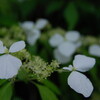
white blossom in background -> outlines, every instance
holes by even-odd
[[[48,20],[44,19],[38,19],[35,24],[35,27],[40,30],[44,28],[44,26],[45,28],[48,23]]]
[[[49,40],[49,44],[53,47],[56,47],[62,43],[63,41],[64,43],[64,39],[63,36],[62,36],[58,33],[54,34]]]
[[[33,29],[33,28],[35,24],[34,22],[30,21],[26,21],[22,23],[20,23],[20,25],[26,33]]]
[[[27,37],[27,41],[30,45],[34,45],[40,36],[41,35],[41,31],[45,26],[46,28],[47,23],[48,25],[48,20],[44,19],[39,19],[35,22],[37,23],[35,23],[31,21],[26,21],[22,23],[20,23],[20,25],[23,29],[25,32]]]
[[[71,56],[68,56],[68,57],[64,55],[61,54],[58,49],[55,49],[54,52],[54,56],[57,61],[63,64],[64,64],[70,61],[71,60]]]
[[[80,73],[81,72],[85,72],[89,70],[94,66],[96,62],[94,58],[88,57],[84,55],[76,55],[74,61],[73,60],[73,65],[69,65],[69,67],[63,67],[64,70],[67,70],[72,71],[68,78],[68,84],[72,89],[78,93],[82,94],[84,97],[89,97],[91,94],[93,90],[93,86],[91,82],[84,74]]]
[[[40,38],[41,34],[40,30],[35,29],[31,29],[28,33],[27,35],[26,33],[27,38],[27,42],[31,45],[34,45],[39,38]]]
[[[78,41],[80,37],[80,33],[77,31],[68,31],[65,36],[68,41],[74,42]]]
[[[0,41],[0,54],[4,54],[0,56],[0,79],[7,79],[11,78],[17,74],[19,69],[20,68],[22,64],[21,60],[11,55],[11,53],[17,52],[25,48],[25,42],[24,41],[20,41],[13,43],[9,49],[9,50],[4,46],[3,45],[2,41]]]
[[[83,44],[82,43],[80,40],[81,36],[79,32],[77,31],[68,31],[65,35],[66,40],[72,42],[77,46],[75,47],[79,47]]]
[[[100,57],[100,45],[94,44],[95,45],[91,45],[89,48],[89,54],[93,55],[94,56]]]
[[[68,31],[65,35],[65,37],[62,36],[58,33],[54,34],[49,40],[49,44],[53,47],[55,47],[54,54],[55,59],[59,61],[59,62],[63,64],[68,63],[71,59],[73,54],[75,53],[76,49],[80,47],[81,45],[80,37],[81,37],[79,32],[75,31]]]

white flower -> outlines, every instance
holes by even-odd
[[[31,29],[29,33],[26,34],[27,38],[27,42],[31,45],[34,45],[40,36],[41,34],[40,30],[35,29]]]
[[[17,74],[19,69],[22,64],[21,60],[15,57],[8,53],[12,53],[17,52],[25,48],[25,42],[23,41],[21,41],[13,43],[9,49],[9,50],[5,47],[3,45],[2,41],[0,41],[0,54],[4,54],[0,56],[0,79],[7,79],[11,78]]]
[[[85,72],[89,70],[94,66],[95,62],[96,62],[94,58],[89,57],[82,55],[76,55],[74,61],[73,62],[73,66],[71,65],[68,66],[70,67],[63,67],[63,69],[67,70],[72,71],[68,78],[68,84],[72,89],[81,94],[85,96],[83,97],[89,97],[91,94],[93,90],[93,86],[91,82],[84,74],[80,73],[81,72]]]
[[[55,59],[57,59],[60,63],[65,64],[63,63],[68,63],[71,59],[73,54],[75,53],[76,49],[80,47],[81,45],[80,37],[80,33],[76,31],[68,31],[65,35],[65,37],[64,37],[57,33],[52,36],[49,40],[49,44],[53,47],[56,47],[56,50],[54,50],[54,55]],[[66,61],[65,59],[66,57]]]
[[[58,33],[54,34],[49,40],[49,43],[52,47],[56,47],[61,44],[64,40],[64,38]]]
[[[55,59],[59,61],[59,62],[63,64],[67,63],[71,60],[72,56],[76,50],[76,47],[73,43],[69,42],[66,41],[66,42],[61,43],[54,51],[54,55]]]
[[[100,45],[94,44],[95,45],[91,45],[89,48],[89,52],[90,54],[95,56],[100,57]]]
[[[27,32],[31,30],[31,28],[32,30],[34,26],[34,22],[30,21],[26,21],[22,23],[20,23],[20,26]]]
[[[69,42],[63,42],[62,44],[58,46],[58,51],[63,55],[67,57],[68,57],[72,56],[75,51],[76,51],[76,47],[73,43]]]
[[[35,23],[31,21],[26,21],[20,24],[21,28],[22,27],[25,32],[27,37],[27,41],[30,45],[34,45],[40,36],[41,35],[41,31],[40,30],[44,28],[48,23],[49,22],[45,19],[40,19],[35,22],[37,23]]]
[[[77,31],[68,31],[65,36],[68,41],[75,42],[79,40],[80,38],[80,33]]]
[[[40,30],[44,28],[44,26],[45,28],[48,23],[48,20],[44,19],[38,19],[36,22],[35,27]]]
[[[54,52],[54,56],[57,61],[62,64],[68,63],[71,59],[71,56],[68,56],[68,57],[64,55],[61,54],[58,49],[55,49]]]

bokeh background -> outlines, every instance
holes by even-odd
[[[98,0],[55,0],[0,0],[0,28],[4,27],[9,28],[13,26],[13,25],[17,25],[20,23],[18,22],[31,21],[35,21],[40,18],[44,18],[48,20],[54,29],[55,28],[60,27],[68,31],[71,30],[76,30],[80,32],[81,34],[86,36],[89,35],[96,37],[99,35],[100,35],[100,1]],[[59,100],[99,100],[100,98],[100,77],[99,73],[100,69],[100,65],[99,60],[100,58],[97,58],[98,62],[97,64],[98,68],[93,70],[86,74],[91,80],[93,83],[95,88],[93,94],[90,98],[85,98],[79,94],[75,92],[68,86],[66,81],[69,74],[64,73],[59,75],[56,73],[53,74],[50,79],[51,80],[60,88],[61,93],[62,94],[58,96]],[[22,83],[17,83],[17,85],[15,84],[16,93],[18,96],[22,96],[24,99],[11,99],[14,100],[34,100],[33,97],[36,100],[40,100],[40,96],[39,99],[34,96],[38,94],[39,96],[37,89],[31,84],[27,85],[21,82]],[[27,91],[24,93],[22,93],[24,91]],[[32,86],[34,89],[31,89]],[[28,99],[29,97],[30,95],[30,99]],[[46,60],[45,56],[44,59]],[[22,92],[20,93],[19,91],[21,91]],[[42,54],[41,58],[43,56]],[[30,92],[26,92],[28,91],[30,91]],[[32,94],[33,92],[33,96]]]
[[[81,33],[88,34],[99,34],[100,32],[100,13],[100,1],[96,0],[97,1],[91,0],[8,0],[0,0],[0,26],[8,26],[8,27],[18,22],[18,21],[22,21],[29,20],[34,21],[39,18],[44,18],[48,19],[53,26],[55,27],[60,26],[68,30],[73,29],[79,30]]]

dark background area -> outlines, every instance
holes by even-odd
[[[0,26],[8,26],[8,27],[15,23],[22,22],[28,20],[32,21],[36,21],[36,19],[43,18],[45,18],[49,20],[53,27],[61,27],[67,30],[76,30],[80,31],[83,34],[89,34],[96,35],[100,34],[100,1],[88,0],[8,0],[0,0]]]

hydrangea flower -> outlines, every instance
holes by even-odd
[[[81,94],[85,96],[83,97],[89,97],[91,94],[93,90],[93,86],[91,82],[84,74],[80,73],[81,72],[85,72],[89,70],[94,66],[96,61],[95,60],[94,58],[88,57],[84,55],[76,55],[74,61],[73,60],[73,65],[69,65],[69,67],[63,67],[64,70],[67,70],[72,71],[68,78],[68,84],[72,89]]]
[[[64,40],[63,36],[62,36],[58,33],[55,34],[50,38],[49,43],[52,47],[57,47],[59,45],[63,42],[64,42]]]
[[[16,42],[11,45],[9,49],[9,50],[4,46],[3,45],[2,41],[0,41],[0,54],[2,54],[0,57],[0,79],[7,79],[11,78],[17,74],[19,69],[22,64],[21,60],[15,57],[10,54],[11,53],[17,52],[25,48],[25,42],[23,41]]]
[[[20,25],[24,30],[26,34],[27,38],[27,42],[31,45],[34,45],[39,37],[40,37],[41,33],[41,31],[40,30],[44,28],[48,23],[49,22],[45,19],[39,19],[35,22],[37,23],[35,23],[31,21],[26,21],[20,24]]]
[[[100,57],[100,45],[94,44],[93,46],[92,44],[89,48],[89,54],[99,57]]]
[[[57,33],[50,38],[49,43],[52,47],[56,47],[54,51],[54,56],[59,62],[63,64],[69,62],[72,57],[72,56],[75,52],[77,48],[81,45],[81,42],[79,41],[80,37],[80,33],[76,31],[68,31],[65,35],[65,37],[64,37]]]

